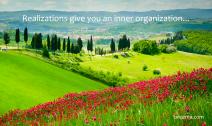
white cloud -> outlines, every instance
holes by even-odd
[[[46,0],[45,2],[44,0],[43,6],[46,8],[53,8],[57,6],[57,5],[56,1],[50,0]]]
[[[0,0],[0,5],[7,5],[9,1],[10,0]]]
[[[11,10],[24,10],[28,9],[47,10],[55,10],[76,11],[138,11],[157,10],[175,9],[192,8],[212,8],[212,0],[160,0],[112,0],[114,1],[108,0],[58,0],[44,0],[46,1],[40,0],[0,0],[0,5],[5,5],[0,8],[0,12],[2,10],[10,11]],[[12,4],[13,6],[10,5]]]

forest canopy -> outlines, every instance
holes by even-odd
[[[180,40],[174,42],[174,44],[177,48],[179,50],[187,52],[202,54],[207,55],[212,55],[212,31],[183,31],[182,33],[184,37],[184,39]]]

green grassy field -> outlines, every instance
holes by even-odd
[[[179,52],[171,54],[161,54],[152,56],[148,55],[140,54],[133,52],[129,52],[132,56],[127,58],[123,57],[120,54],[118,59],[114,59],[112,55],[106,56],[94,56],[91,61],[89,57],[85,58],[83,58],[84,62],[80,63],[82,67],[90,67],[95,70],[100,71],[100,70],[105,71],[118,72],[122,72],[123,76],[130,78],[131,82],[142,80],[145,80],[156,77],[158,76],[152,74],[154,69],[159,69],[161,72],[161,76],[173,74],[180,70],[181,71],[190,71],[194,69],[194,68],[198,68],[202,67],[207,68],[212,67],[212,56],[199,55],[195,54],[187,53],[183,52]],[[143,71],[143,67],[145,64],[149,67],[147,71]]]
[[[0,100],[0,115],[6,112],[9,110],[17,108],[22,109],[28,108],[35,105],[49,101],[64,95],[69,92],[78,92],[88,90],[97,90],[106,88],[107,86],[98,82],[91,80],[69,71],[64,70],[39,60],[28,56],[22,55],[21,53],[9,52],[0,52],[0,93],[1,91]]]

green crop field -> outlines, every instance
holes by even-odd
[[[99,90],[108,87],[98,82],[91,80],[74,73],[57,67],[31,57],[20,54],[22,53],[8,52],[0,52],[0,94],[1,92],[0,99],[0,115],[12,109],[18,108],[19,109],[25,109],[41,103],[43,103],[54,99],[60,97],[69,92],[78,92],[88,90]]]
[[[129,52],[131,56],[127,58],[123,57],[118,53],[119,58],[118,59],[114,58],[113,57],[112,55],[104,56],[93,56],[91,61],[89,57],[85,58],[83,58],[84,62],[80,63],[82,67],[89,67],[95,70],[100,71],[108,71],[117,73],[120,72],[126,77],[130,78],[131,82],[150,79],[159,76],[153,74],[153,69],[157,69],[161,71],[161,76],[173,74],[180,70],[181,71],[190,71],[194,69],[195,68],[201,68],[199,67],[207,68],[212,67],[212,56],[201,55],[182,52],[179,52],[171,54],[161,54],[152,56],[150,55],[139,54],[134,52]],[[143,71],[142,67],[146,64],[148,68],[147,71]]]

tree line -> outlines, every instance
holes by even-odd
[[[20,36],[20,32],[19,28],[15,30],[15,41],[17,44],[17,45],[19,49]],[[3,37],[4,41],[5,44],[7,49],[7,46],[10,42],[10,37],[8,32],[4,32],[4,33]],[[24,32],[24,40],[27,46],[28,36],[28,31],[27,27],[25,27]]]
[[[199,31],[195,30],[197,31],[184,31],[182,32],[183,38],[178,40],[173,43],[177,48],[179,50],[192,53],[196,53],[206,55],[212,55],[212,33],[211,31],[197,30]]]
[[[175,41],[184,39],[183,32],[182,31],[178,31],[178,33],[177,31],[173,37],[169,37],[165,39],[159,40],[159,43],[162,44],[173,44]]]
[[[81,38],[79,37],[76,42],[77,43],[71,42],[71,41],[69,37],[67,39],[58,37],[56,34],[50,35],[48,34],[46,38],[46,43],[43,42],[43,37],[42,33],[34,33],[32,37],[30,47],[33,49],[40,49],[45,48],[49,51],[55,52],[56,51],[63,51],[68,53],[72,53],[76,54],[81,52],[83,47],[83,42]],[[94,49],[93,35],[92,37],[91,35],[90,39],[87,40],[87,51],[93,53],[91,52],[95,51],[95,53],[101,55],[106,54],[106,50],[105,50],[102,48],[98,47]],[[130,39],[125,35],[123,35],[118,41],[118,51],[121,51],[126,49],[129,50],[130,48]],[[110,45],[110,52],[113,53],[117,51],[116,47],[116,43],[114,39],[112,37]],[[20,32],[19,28],[15,30],[15,40],[17,44],[17,45],[19,49],[20,36]],[[8,32],[4,32],[3,38],[5,43],[7,49],[7,46],[10,42],[10,37]],[[24,40],[27,46],[28,38],[29,38],[27,26],[24,30]]]

